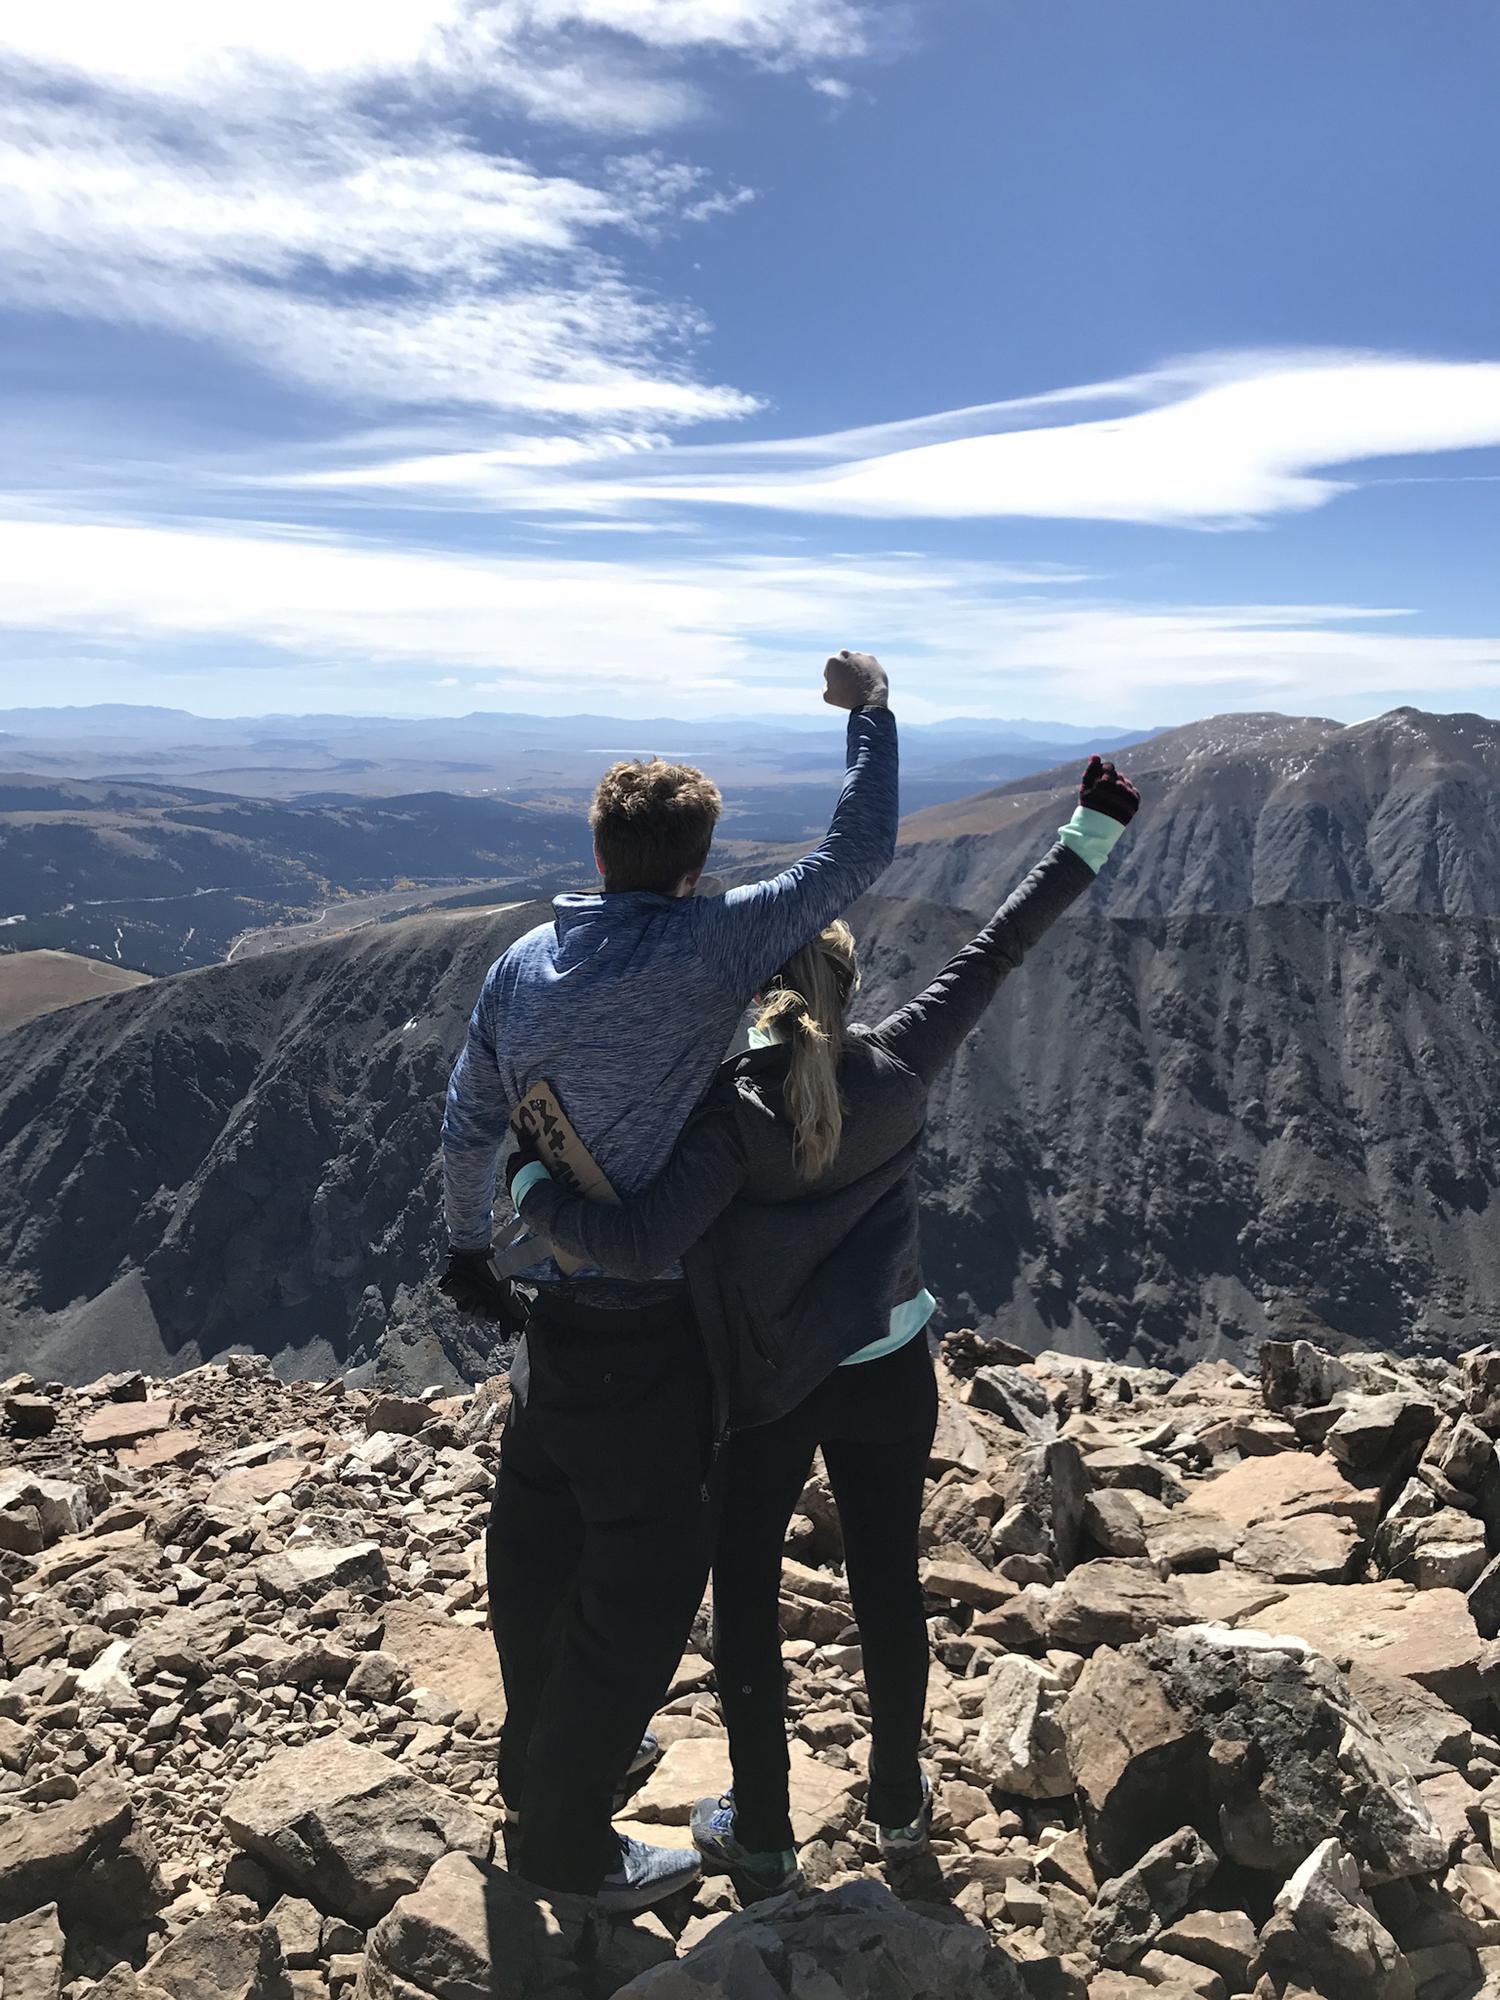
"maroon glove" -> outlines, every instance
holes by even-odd
[[[517,1142],[515,1150],[506,1161],[504,1170],[507,1195],[511,1194],[515,1178],[521,1169],[530,1162],[540,1162],[541,1156],[533,1137],[527,1130],[516,1134]]]
[[[1132,782],[1117,771],[1116,766],[1096,753],[1090,757],[1079,786],[1078,799],[1083,807],[1106,815],[1123,825],[1128,825],[1141,805],[1140,793]]]

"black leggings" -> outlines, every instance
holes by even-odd
[[[789,1810],[785,1691],[777,1601],[787,1526],[811,1470],[815,1450],[820,1448],[840,1514],[850,1592],[859,1630],[872,1727],[868,1815],[880,1825],[905,1825],[921,1812],[920,1744],[928,1673],[928,1643],[917,1567],[919,1520],[937,1410],[936,1382],[925,1335],[919,1335],[889,1357],[836,1370],[797,1409],[775,1422],[737,1434],[731,1447],[714,1568],[714,1657],[733,1764],[737,1839],[755,1852],[783,1851],[794,1845]]]

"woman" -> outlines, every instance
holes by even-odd
[[[868,1810],[885,1853],[925,1846],[930,1800],[919,1760],[929,1652],[917,1563],[919,1522],[938,1397],[925,1328],[936,1304],[920,1277],[915,1169],[930,1087],[1029,948],[1089,884],[1140,803],[1135,787],[1096,755],[1083,773],[1078,809],[1051,852],[925,991],[872,1030],[845,1024],[858,979],[852,933],[839,922],[798,953],[767,988],[748,1053],[730,1060],[657,1181],[621,1206],[570,1197],[533,1155],[512,1166],[512,1199],[526,1223],[566,1251],[606,1270],[643,1279],[682,1259],[706,1342],[725,1373],[733,1422],[714,1570],[714,1655],[733,1768],[733,1791],[696,1808],[692,1833],[707,1866],[732,1875],[743,1901],[783,1891],[800,1883],[789,1815],[785,1688],[777,1615],[782,1552],[788,1524],[820,1447],[839,1512],[872,1721]]]

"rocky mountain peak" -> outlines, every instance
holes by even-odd
[[[1152,1992],[1214,2000],[1456,2000],[1500,1985],[1500,1352],[1483,1348],[1454,1364],[1272,1341],[1253,1377],[1216,1362],[1181,1375],[1023,1352],[969,1331],[947,1341],[921,1546],[933,1675],[924,1760],[935,1790],[933,1854],[885,1867],[861,1812],[870,1740],[836,1510],[820,1474],[807,1486],[789,1531],[782,1607],[796,1833],[812,1891],[739,1913],[716,1878],[649,1919],[610,1922],[577,1897],[544,1902],[507,1872],[493,1763],[504,1701],[488,1633],[481,1537],[507,1388],[499,1379],[457,1394],[357,1392],[340,1381],[280,1383],[262,1360],[239,1356],[160,1382],[125,1370],[77,1389],[20,1376],[0,1384],[0,1955],[7,2000],[479,2000],[765,2000],[880,1993],[884,2000],[1144,2000]],[[666,1751],[620,1820],[654,1842],[686,1845],[690,1806],[728,1777],[705,1609],[654,1725]]]

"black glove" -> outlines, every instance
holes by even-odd
[[[1090,757],[1079,786],[1078,799],[1083,807],[1103,814],[1127,826],[1138,811],[1141,801],[1139,791],[1129,779],[1118,772],[1113,762],[1104,759],[1096,753]]]
[[[449,1297],[458,1309],[510,1327],[519,1327],[523,1318],[510,1281],[496,1275],[487,1250],[451,1250],[446,1271],[439,1283],[439,1290]]]

